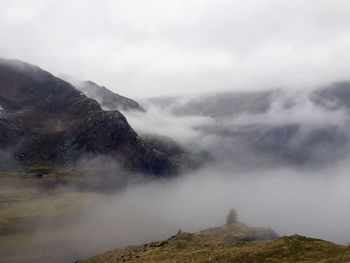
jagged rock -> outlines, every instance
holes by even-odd
[[[120,95],[115,93],[103,86],[100,86],[95,83],[91,81],[82,81],[84,82],[79,82],[74,85],[77,89],[84,93],[88,97],[94,99],[105,109],[110,110],[119,110],[123,111],[134,110],[138,111],[145,112],[145,109],[141,106],[134,100]]]
[[[85,154],[96,155],[102,154],[110,156],[119,161],[123,167],[133,171],[157,175],[167,175],[175,173],[178,165],[165,153],[155,149],[150,145],[144,142],[130,126],[124,116],[118,110],[104,111],[96,101],[87,97],[76,89],[70,84],[35,66],[18,61],[0,59],[0,105],[6,113],[5,117],[0,118],[0,149],[6,149],[11,148],[16,158],[28,166],[35,165],[45,166],[66,165],[71,165]]]

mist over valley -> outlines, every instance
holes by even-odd
[[[274,1],[189,1],[183,2],[157,1],[74,1],[67,5],[57,1],[4,1],[0,13],[0,66],[0,262],[12,263],[25,262],[249,262],[348,262],[350,258],[350,192],[350,85],[348,45],[349,41],[349,4],[345,1],[295,1],[291,3],[278,3]]]

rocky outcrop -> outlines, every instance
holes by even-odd
[[[108,111],[102,110],[101,106],[95,100],[88,98],[70,84],[35,66],[17,61],[0,59],[0,107],[7,113],[0,116],[0,149],[11,149],[15,157],[22,163],[28,166],[38,165],[42,166],[71,165],[86,154],[91,155],[101,154],[111,156],[129,170],[156,175],[168,175],[176,172],[177,167],[167,154],[155,149],[150,145],[144,142],[130,126],[124,116],[118,110]]]
[[[114,110],[129,111],[131,110],[145,112],[145,109],[141,106],[136,101],[126,97],[120,95],[115,93],[103,86],[100,86],[95,83],[91,81],[82,81],[84,82],[79,82],[74,85],[77,89],[81,91],[88,97],[94,99],[105,109],[110,110]]]

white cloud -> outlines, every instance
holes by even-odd
[[[220,1],[203,0],[179,1],[138,0],[128,1],[87,1],[77,0],[64,4],[58,0],[41,1],[2,0],[0,14],[0,56],[21,59],[41,66],[55,73],[68,73],[83,79],[91,79],[125,95],[138,97],[201,92],[228,89],[254,89],[281,85],[294,86],[311,86],[326,82],[348,78],[350,33],[350,3],[344,0],[330,1],[278,1],[274,0]]]

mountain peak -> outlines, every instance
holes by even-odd
[[[107,110],[138,111],[145,112],[145,109],[141,106],[134,100],[120,95],[115,93],[103,86],[98,86],[95,82],[88,80],[89,81],[84,81],[76,83],[75,86],[78,90],[84,93],[87,97],[91,98],[96,99],[103,108]]]

